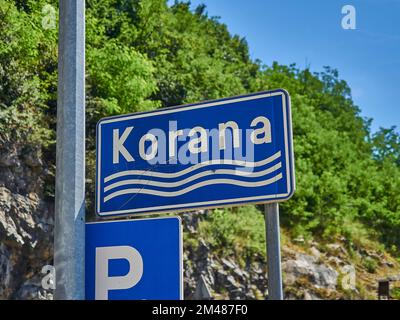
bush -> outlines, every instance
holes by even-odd
[[[363,265],[367,270],[370,273],[375,273],[377,268],[377,262],[373,259],[369,257],[366,257],[363,261]]]
[[[247,206],[243,207],[226,209],[214,209],[204,221],[200,222],[200,233],[214,246],[220,249],[225,254],[234,254],[243,255],[246,257],[250,257],[256,254],[265,254],[265,224],[263,214],[257,210],[254,206]]]

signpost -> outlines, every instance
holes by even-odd
[[[266,237],[267,249],[268,275],[268,296],[270,300],[282,300],[283,298],[282,278],[281,267],[280,239],[279,220],[279,207],[278,203],[265,204],[265,207]]]
[[[85,96],[84,92],[85,80],[85,56],[84,52],[85,44],[85,7],[84,0],[60,0],[58,72],[57,130],[56,159],[55,227],[54,234],[54,260],[56,280],[55,299],[84,299],[84,254],[85,206],[84,202],[85,190]]]
[[[288,200],[294,192],[294,178],[290,104],[289,96],[285,90],[277,90],[189,105],[102,119],[97,125],[97,152],[96,211],[99,216],[104,217],[178,211],[189,211],[197,208],[229,206],[247,203],[266,203]]]
[[[90,223],[86,223],[86,298],[90,300],[133,300],[138,299],[167,300],[183,299],[182,243],[181,221],[178,216],[168,218],[143,219]]]

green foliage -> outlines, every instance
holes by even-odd
[[[400,300],[400,287],[396,287],[392,289],[391,288],[390,294],[391,298],[396,300]]]
[[[200,222],[199,229],[200,235],[205,236],[213,246],[222,250],[224,254],[238,254],[239,256],[250,257],[256,254],[262,255],[265,251],[265,226],[263,214],[257,210],[253,205],[244,207],[229,209],[216,209],[209,215],[207,219]]]
[[[376,272],[377,264],[376,260],[375,260],[370,257],[366,257],[363,261],[363,265],[367,270],[370,273],[374,273]]]
[[[102,47],[89,50],[87,59],[90,75],[91,93],[100,98],[104,105],[103,115],[110,115],[147,110],[158,105],[145,99],[156,91],[156,85],[153,76],[154,69],[151,62],[133,49],[125,46],[119,45],[114,41],[109,41]]]
[[[337,234],[343,234],[350,239],[377,235],[371,229],[377,231],[379,236],[385,243],[400,245],[398,234],[400,218],[400,197],[397,193],[400,181],[400,171],[395,162],[396,136],[394,130],[384,131],[384,139],[379,132],[371,139],[367,120],[360,118],[358,107],[354,105],[351,99],[350,90],[344,81],[339,80],[337,71],[327,68],[324,72],[311,74],[308,70],[299,70],[293,65],[288,67],[275,64],[271,67],[265,67],[260,77],[260,85],[265,88],[285,87],[291,94],[292,104],[297,189],[292,200],[282,204],[282,222],[292,229],[294,233],[311,234],[327,237]],[[381,155],[380,160],[374,155]]]
[[[388,129],[382,128],[377,132],[373,134],[372,139],[373,151],[373,155],[375,159],[381,162],[388,160],[389,162],[393,162],[400,166],[400,134],[395,131],[396,127],[394,126]]]
[[[48,119],[45,113],[51,103],[52,97],[52,78],[48,72],[55,65],[56,31],[48,31],[39,27],[41,22],[34,6],[30,14],[20,10],[10,1],[0,0],[0,130],[4,133],[10,134],[18,138],[26,137],[32,142],[39,141],[45,145],[52,141],[52,131],[48,130]]]

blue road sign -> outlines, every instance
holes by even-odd
[[[127,215],[173,211],[189,211],[196,208],[231,206],[246,203],[261,203],[282,201],[290,198],[295,188],[292,139],[290,98],[286,90],[278,90],[157,110],[152,112],[138,113],[102,119],[97,124],[96,213],[101,216]]]
[[[179,216],[169,218],[161,218],[117,221],[90,223],[86,223],[86,250],[85,273],[86,300],[140,300],[144,299],[159,300],[174,300],[183,299],[182,237],[181,222]]]

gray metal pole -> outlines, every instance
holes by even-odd
[[[282,280],[281,265],[280,242],[279,217],[279,203],[272,203],[270,204],[265,204],[266,237],[267,243],[267,251],[268,273],[268,294],[269,300],[283,300]]]
[[[85,215],[85,96],[84,88],[85,82],[85,12],[85,5],[84,0],[59,0],[59,32],[58,77],[57,124],[56,171],[55,217],[54,256],[55,274],[56,278],[55,299],[85,299],[84,281]]]

